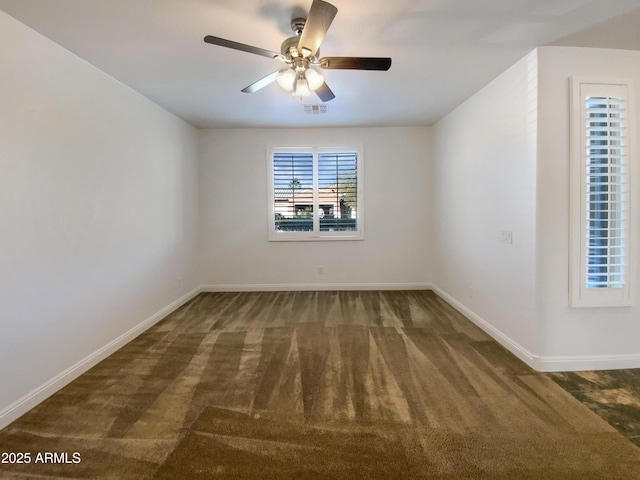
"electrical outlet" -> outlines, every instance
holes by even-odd
[[[317,269],[317,273],[320,275],[324,274],[324,267],[322,266],[318,266]]]

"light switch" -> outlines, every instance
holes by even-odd
[[[513,242],[513,235],[512,231],[508,230],[504,230],[502,231],[501,232],[501,242],[503,243],[512,244]]]

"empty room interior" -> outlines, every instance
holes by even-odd
[[[640,31],[640,0],[465,0],[331,1],[189,0],[0,0],[0,478],[225,478],[634,479],[640,472]]]

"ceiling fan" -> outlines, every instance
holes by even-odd
[[[385,71],[391,67],[391,58],[373,57],[319,57],[319,48],[337,12],[336,7],[322,0],[313,0],[307,18],[294,18],[290,24],[296,35],[285,40],[282,44],[280,53],[209,35],[204,38],[204,42],[283,61],[286,66],[242,89],[243,93],[253,93],[275,81],[284,89],[292,92],[292,97],[304,98],[314,91],[323,102],[328,102],[336,97],[326,84],[323,76],[315,67],[326,69],[376,70]]]

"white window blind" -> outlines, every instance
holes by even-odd
[[[318,148],[275,148],[270,150],[269,160],[270,178],[270,221],[269,240],[300,240],[363,239],[362,221],[363,207],[361,186],[362,170],[360,148],[333,149]]]
[[[624,98],[605,96],[587,96],[585,100],[586,122],[585,181],[586,185],[585,210],[585,236],[586,266],[585,285],[586,289],[599,288],[623,288],[626,283],[625,272],[626,229],[628,206],[628,162],[625,142],[626,130],[626,107]]]
[[[313,231],[313,206],[314,202],[313,189],[314,180],[313,175],[313,155],[309,153],[285,153],[279,152],[273,154],[273,178],[274,226],[280,231]]]
[[[357,170],[357,155],[354,151],[345,153],[319,153],[318,158],[318,190],[320,209],[319,227],[321,232],[336,231],[356,231],[358,219]]]
[[[572,124],[572,263],[571,306],[618,306],[629,305],[632,301],[630,285],[631,275],[631,217],[630,109],[628,86],[623,84],[606,84],[582,82],[574,79],[572,102],[573,107]]]

